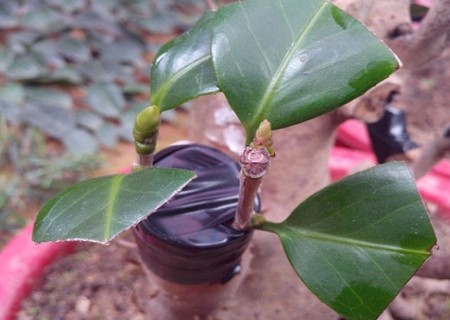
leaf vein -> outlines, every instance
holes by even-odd
[[[248,16],[246,10],[242,10],[242,5],[240,2],[240,7],[242,11],[247,26],[255,42],[255,43],[259,50],[264,60],[267,67],[270,71],[271,74],[273,74],[273,69],[269,59],[266,54],[266,50],[264,50],[259,41],[251,25],[250,26],[250,21]]]
[[[370,242],[357,239],[346,238],[341,236],[332,235],[319,232],[316,232],[297,227],[285,226],[287,230],[291,230],[291,232],[288,231],[289,235],[294,238],[300,238],[315,239],[335,243],[341,243],[357,247],[363,247],[370,248],[376,250],[382,250],[400,253],[401,254],[414,254],[418,255],[429,256],[429,252],[422,250],[405,248],[392,245],[377,243]]]
[[[105,230],[104,239],[108,239],[110,236],[111,232],[112,216],[113,216],[117,201],[117,196],[120,190],[121,184],[125,176],[126,175],[121,175],[123,176],[116,176],[114,180],[112,181],[111,186],[111,190],[108,197],[108,204],[105,215]]]
[[[58,205],[65,204],[65,198],[73,195],[69,192],[58,200],[58,202],[51,208],[47,217],[51,217],[51,218],[48,223],[46,223],[47,228],[46,226],[45,230],[49,230],[52,226],[54,222],[58,220],[58,218],[73,207],[77,205],[87,196],[91,193],[105,186],[109,181],[105,180],[104,183],[100,184],[94,188],[92,189],[88,189],[78,198],[69,205],[65,205],[63,209],[56,214],[52,216],[50,215],[50,211],[53,211]]]
[[[257,106],[254,120],[251,127],[256,128],[263,119],[261,118],[265,113],[270,103],[273,98],[274,92],[290,62],[297,49],[302,42],[312,29],[316,21],[320,16],[323,10],[328,6],[328,2],[324,2],[318,9],[300,32],[298,38],[294,41],[292,45],[278,67],[274,75],[268,85],[262,98],[260,103]]]

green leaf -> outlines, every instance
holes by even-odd
[[[269,119],[274,130],[302,122],[332,110],[360,95],[393,72],[398,66],[398,61],[389,49],[359,22],[329,2],[318,0],[248,0],[222,7],[218,12],[212,38],[212,55],[219,88],[223,91],[232,107],[247,130],[248,141],[252,139],[255,131],[264,119]]]
[[[42,8],[31,10],[27,13],[21,18],[21,26],[28,28],[35,30],[44,31],[50,31],[52,28],[64,26],[64,20],[62,16],[57,11],[52,9],[48,7],[42,7]]]
[[[75,128],[70,128],[72,129],[60,137],[64,145],[72,154],[76,156],[80,156],[93,155],[98,149],[98,145],[96,139],[89,133],[83,130]]]
[[[66,25],[63,18],[57,11],[47,7],[43,7],[37,9],[31,10],[24,15],[21,19],[21,26],[29,28],[34,30],[45,31],[49,31],[56,28],[62,28]]]
[[[111,148],[115,146],[117,144],[119,137],[120,130],[118,126],[110,123],[104,123],[99,129],[96,133],[96,137],[100,143],[102,145]]]
[[[98,60],[90,60],[82,62],[76,64],[75,67],[80,76],[92,82],[113,82],[114,77],[104,65]]]
[[[55,106],[41,105],[27,102],[21,110],[21,118],[23,122],[32,126],[40,129],[47,134],[58,140],[62,140],[75,129],[75,118],[73,113],[69,110]]]
[[[208,12],[203,17],[193,29],[160,48],[152,68],[151,75],[152,79],[151,86],[151,90],[152,94],[151,99],[152,104],[159,106],[162,112],[163,111],[173,108],[195,97],[218,91],[216,80],[212,63],[210,50],[211,38],[211,26],[214,21],[215,13]]]
[[[22,85],[21,84],[13,83],[8,83],[1,86],[0,87],[0,100],[5,102],[10,105],[14,107],[18,107],[22,105],[25,101],[25,91]]]
[[[195,177],[192,172],[178,169],[156,168],[151,168],[127,175],[123,174],[96,178],[79,183],[63,191],[50,200],[40,211],[36,220],[33,233],[33,241],[40,242],[62,240],[84,240],[105,243],[111,240],[118,234],[136,224],[159,208]]]
[[[62,56],[60,55],[56,46],[57,40],[53,39],[46,38],[38,41],[30,45],[30,49],[36,58],[44,64],[51,67],[51,69],[58,68],[62,68],[66,66],[66,62]]]
[[[91,5],[92,11],[96,12],[97,13],[104,18],[108,18],[113,15],[112,14],[115,9],[120,6],[120,0],[110,0],[106,1],[96,1]]]
[[[1,73],[5,72],[12,63],[13,63],[14,59],[14,51],[9,48],[4,47],[0,47],[0,71]]]
[[[365,320],[376,319],[429,255],[431,247],[435,244],[436,240],[424,206],[418,194],[413,180],[406,166],[398,162],[394,162],[378,166],[346,178],[325,188],[313,195],[297,207],[288,219],[279,224],[271,223],[263,224],[261,228],[278,234],[288,257],[292,265],[300,277],[313,293],[347,320],[358,319]]]
[[[86,6],[86,1],[84,0],[47,0],[46,2],[50,4],[54,7],[57,7],[64,12],[69,13],[71,13],[75,11],[81,11],[84,9],[82,8]]]
[[[145,94],[149,94],[149,89],[147,85],[145,84],[138,83],[134,81],[136,79],[131,79],[133,80],[127,83],[126,83],[123,89],[123,93],[126,95],[134,95]]]
[[[97,131],[103,126],[105,122],[103,118],[95,113],[88,111],[79,111],[77,112],[76,113],[76,117],[77,125],[88,129],[89,130],[96,132]]]
[[[4,116],[9,121],[13,123],[20,123],[21,116],[23,107],[25,102],[25,90],[21,84],[11,82],[0,86],[0,115]]]
[[[75,85],[79,85],[81,84],[83,80],[80,74],[74,68],[67,66],[61,68],[49,73],[45,76],[38,79],[40,83],[63,83]]]
[[[131,37],[124,37],[110,43],[104,43],[99,46],[98,50],[99,50],[101,59],[106,62],[110,62],[114,64],[126,63],[138,65],[141,64],[143,53],[143,44],[137,41]]]
[[[18,10],[18,4],[14,2],[10,1],[0,1],[0,29],[15,28],[18,24],[18,20],[16,14],[16,10]]]
[[[91,107],[96,111],[105,116],[114,118],[118,117],[120,113],[126,105],[126,102],[121,90],[116,84],[102,81],[93,84],[89,87],[87,95],[87,99]]]
[[[154,33],[162,33],[171,34],[179,19],[179,17],[173,12],[162,14],[157,12],[149,19],[148,17],[139,19],[135,21],[138,27],[143,30],[147,32]]]
[[[88,42],[84,40],[75,39],[67,36],[60,40],[57,44],[57,51],[63,56],[70,60],[78,62],[81,61],[87,61],[91,59],[91,54]]]
[[[69,109],[73,106],[73,101],[70,95],[60,90],[51,88],[42,87],[34,86],[34,87],[30,86],[26,88],[26,93],[29,100],[37,103],[46,105],[51,106],[60,107],[65,109]]]
[[[24,54],[26,55],[18,56],[6,71],[6,75],[11,78],[15,80],[29,80],[33,79],[38,78],[44,74],[47,70],[36,58],[34,55],[30,54]]]

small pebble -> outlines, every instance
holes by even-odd
[[[77,313],[84,314],[82,315],[88,314],[91,305],[91,301],[87,298],[88,297],[82,296],[78,298],[76,302],[76,309]]]

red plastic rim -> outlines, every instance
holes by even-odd
[[[15,236],[3,249],[0,253],[0,319],[7,320],[13,320],[22,300],[27,296],[35,283],[42,275],[46,267],[61,257],[74,251],[76,242],[61,242],[53,243],[35,244],[31,239],[33,223],[30,223]]]

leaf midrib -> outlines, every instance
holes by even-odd
[[[112,216],[113,216],[117,201],[117,194],[119,193],[122,182],[123,178],[124,180],[125,175],[118,175],[120,176],[116,176],[111,185],[111,190],[108,197],[108,206],[105,215],[105,229],[104,240],[109,239],[111,232]]]
[[[427,251],[399,247],[392,245],[382,244],[338,236],[317,232],[296,227],[296,228],[284,225],[283,228],[284,228],[283,232],[277,233],[281,236],[285,236],[287,235],[291,238],[305,238],[325,241],[328,242],[345,244],[349,246],[361,247],[385,251],[395,252],[403,254],[409,254],[429,256],[431,254]],[[269,229],[274,231],[276,230],[271,228]]]
[[[250,126],[252,128],[257,128],[263,119],[262,119],[265,114],[268,107],[270,103],[273,98],[275,89],[276,88],[292,58],[299,46],[312,29],[316,21],[320,16],[323,10],[328,6],[328,2],[324,2],[314,14],[305,26],[299,33],[298,37],[293,43],[289,50],[276,71],[275,75],[270,82],[260,102],[256,107],[255,117]]]

